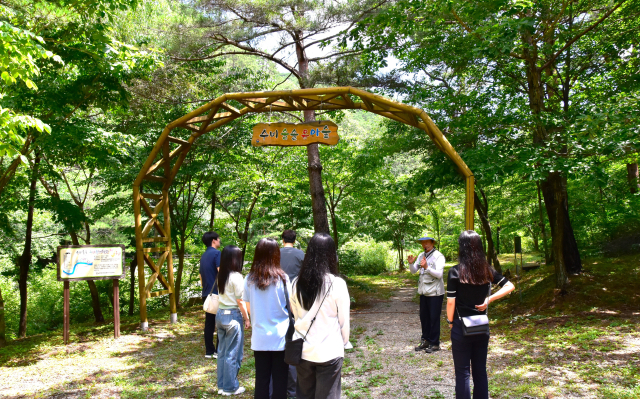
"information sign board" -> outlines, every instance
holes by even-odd
[[[122,245],[84,245],[80,246],[73,245],[69,246],[61,246],[57,247],[58,259],[57,277],[58,281],[96,280],[111,279],[117,279],[124,278],[126,271],[124,267],[125,247]]]
[[[316,121],[297,124],[285,123],[262,123],[255,125],[253,129],[252,146],[304,146],[315,143],[329,145],[333,145],[337,144],[339,140],[338,131],[338,126],[334,123],[330,121]]]

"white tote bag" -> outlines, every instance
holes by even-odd
[[[213,294],[214,289],[217,285],[217,277],[216,280],[209,294],[206,298],[203,305],[203,310],[208,313],[212,314],[216,314],[218,310],[219,306],[219,295],[217,294]]]

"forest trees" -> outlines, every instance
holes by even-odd
[[[564,291],[568,283],[568,273],[580,273],[581,262],[568,209],[567,179],[572,172],[588,169],[605,158],[638,151],[637,144],[628,144],[634,133],[620,119],[637,120],[637,111],[618,106],[629,101],[628,93],[637,89],[627,76],[620,75],[620,70],[628,70],[627,64],[637,65],[638,17],[640,11],[633,1],[507,2],[506,1],[474,1],[396,2],[380,14],[361,24],[351,37],[365,36],[367,40],[355,41],[355,49],[368,49],[368,63],[374,69],[382,65],[389,51],[381,50],[394,45],[393,54],[400,59],[405,71],[414,75],[422,84],[406,90],[412,100],[423,105],[428,112],[439,115],[450,140],[463,147],[465,161],[471,158],[497,159],[498,155],[515,167],[518,172],[540,182],[551,229],[553,256],[556,268],[556,286]],[[602,79],[605,75],[609,84],[612,101],[602,97]],[[495,164],[484,170],[472,169],[494,181],[500,177],[491,171]],[[593,109],[600,111],[594,124]],[[484,148],[491,152],[478,154]]]
[[[329,47],[332,41],[350,32],[355,25],[380,7],[386,1],[374,0],[320,3],[306,0],[298,2],[278,1],[265,3],[251,0],[211,0],[200,3],[212,17],[202,27],[201,45],[184,61],[194,61],[234,55],[245,55],[259,57],[273,63],[282,68],[291,76],[296,80],[299,88],[312,88],[318,83],[318,77],[313,77],[313,67],[323,63],[338,64],[357,60],[358,50],[348,50],[342,46]],[[322,165],[317,144],[307,145],[308,170],[315,231],[330,233],[322,176]],[[345,78],[332,74],[323,77],[324,83],[333,83]],[[315,121],[315,111],[303,111],[303,121]],[[330,47],[323,55],[311,56],[309,51]],[[294,63],[288,59],[293,57]]]

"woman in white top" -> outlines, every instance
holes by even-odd
[[[295,319],[295,333],[293,339],[304,338],[301,364],[296,367],[298,375],[297,386],[297,399],[339,399],[341,394],[341,371],[345,347],[349,347],[349,325],[350,299],[346,282],[337,275],[337,259],[334,241],[328,234],[318,233],[310,240],[299,275],[292,283],[291,309]]]
[[[244,334],[243,323],[245,328],[249,328],[249,320],[245,304],[242,298],[244,287],[244,280],[241,273],[242,267],[242,251],[237,246],[229,245],[224,248],[221,254],[220,267],[217,278],[219,290],[219,309],[216,316],[219,342],[218,347],[217,370],[217,379],[218,393],[226,396],[240,394],[246,390],[239,385],[237,377],[243,356]]]

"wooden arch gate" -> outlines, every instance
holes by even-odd
[[[174,282],[168,190],[189,150],[197,138],[248,113],[317,110],[358,109],[375,113],[402,123],[422,129],[439,149],[453,161],[466,180],[465,229],[473,229],[474,217],[474,178],[471,171],[431,119],[424,111],[353,87],[324,88],[225,94],[167,125],[157,141],[133,184],[133,196],[140,304],[141,330],[148,329],[146,299],[169,294],[170,318],[171,323],[177,322]],[[187,140],[170,136],[171,131],[177,128],[185,129],[191,132]],[[147,277],[145,273],[145,263],[152,273]],[[159,281],[162,290],[153,290]]]

